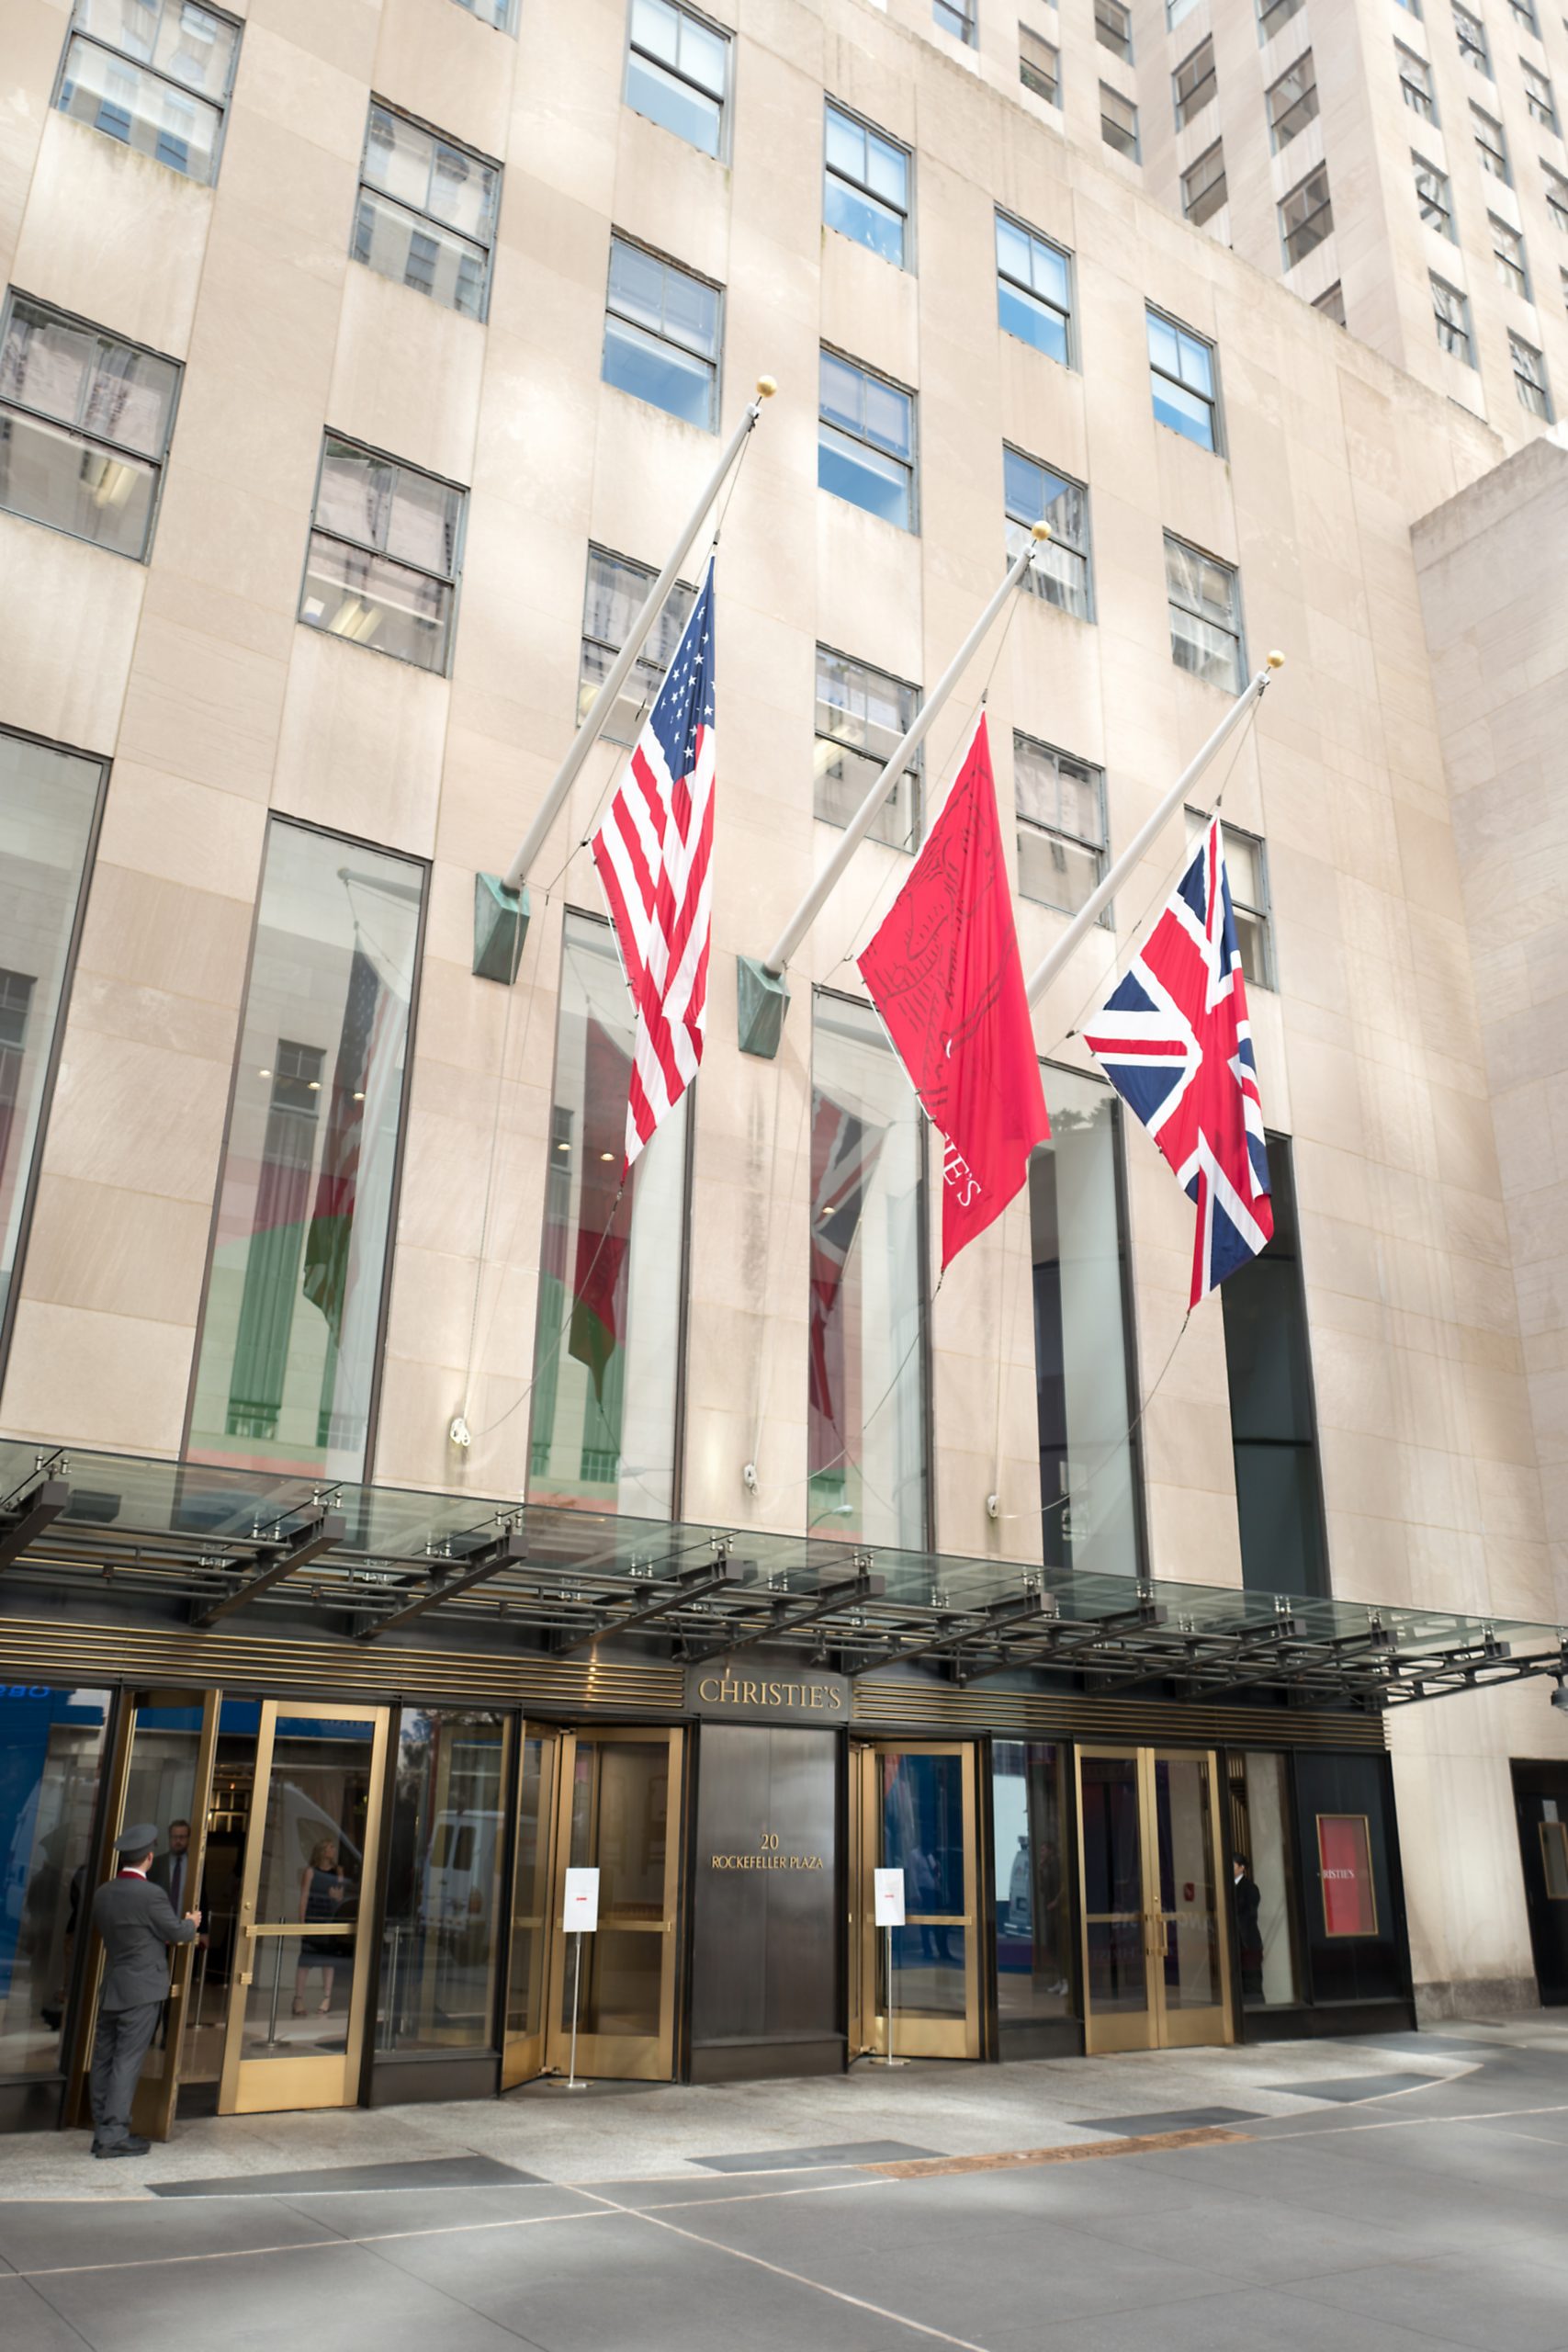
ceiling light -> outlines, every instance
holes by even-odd
[[[272,1076],[272,1070],[265,1068],[258,1070],[257,1075],[261,1080],[269,1080]]]
[[[612,1151],[604,1151],[599,1156],[602,1162],[613,1162],[614,1155]]]

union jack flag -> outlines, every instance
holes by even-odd
[[[1266,1145],[1237,934],[1217,818],[1211,818],[1199,846],[1146,943],[1082,1035],[1121,1095],[1147,1129],[1198,1209],[1190,1298],[1192,1307],[1227,1275],[1261,1251],[1274,1231]]]
[[[702,1057],[705,1024],[705,991],[711,930],[711,865],[716,753],[713,599],[714,562],[710,557],[702,586],[659,695],[592,845],[637,1016],[626,1134],[623,1176],[694,1077]]]

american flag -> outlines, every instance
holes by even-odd
[[[703,1054],[711,921],[711,866],[716,749],[713,598],[714,561],[710,557],[702,586],[671,665],[615,795],[592,839],[592,849],[636,1012],[636,1035],[626,1131],[624,1175],[695,1075]]]
[[[1194,855],[1139,955],[1082,1035],[1112,1082],[1152,1136],[1198,1209],[1190,1306],[1263,1249],[1274,1231],[1266,1144],[1237,934],[1217,818],[1211,818]]]

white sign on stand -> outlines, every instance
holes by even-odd
[[[600,1872],[596,1867],[569,1867],[565,1873],[563,1927],[569,1932],[580,1934],[596,1932]]]
[[[905,1874],[902,1869],[878,1869],[874,1871],[874,1925],[880,1928],[903,1927],[906,1923],[905,1900]]]

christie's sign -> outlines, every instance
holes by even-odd
[[[686,1668],[686,1705],[689,1712],[706,1716],[809,1722],[824,1727],[844,1722],[850,1713],[850,1691],[847,1677],[807,1671],[793,1660],[788,1667],[773,1670],[755,1665],[749,1668],[728,1663]]]

